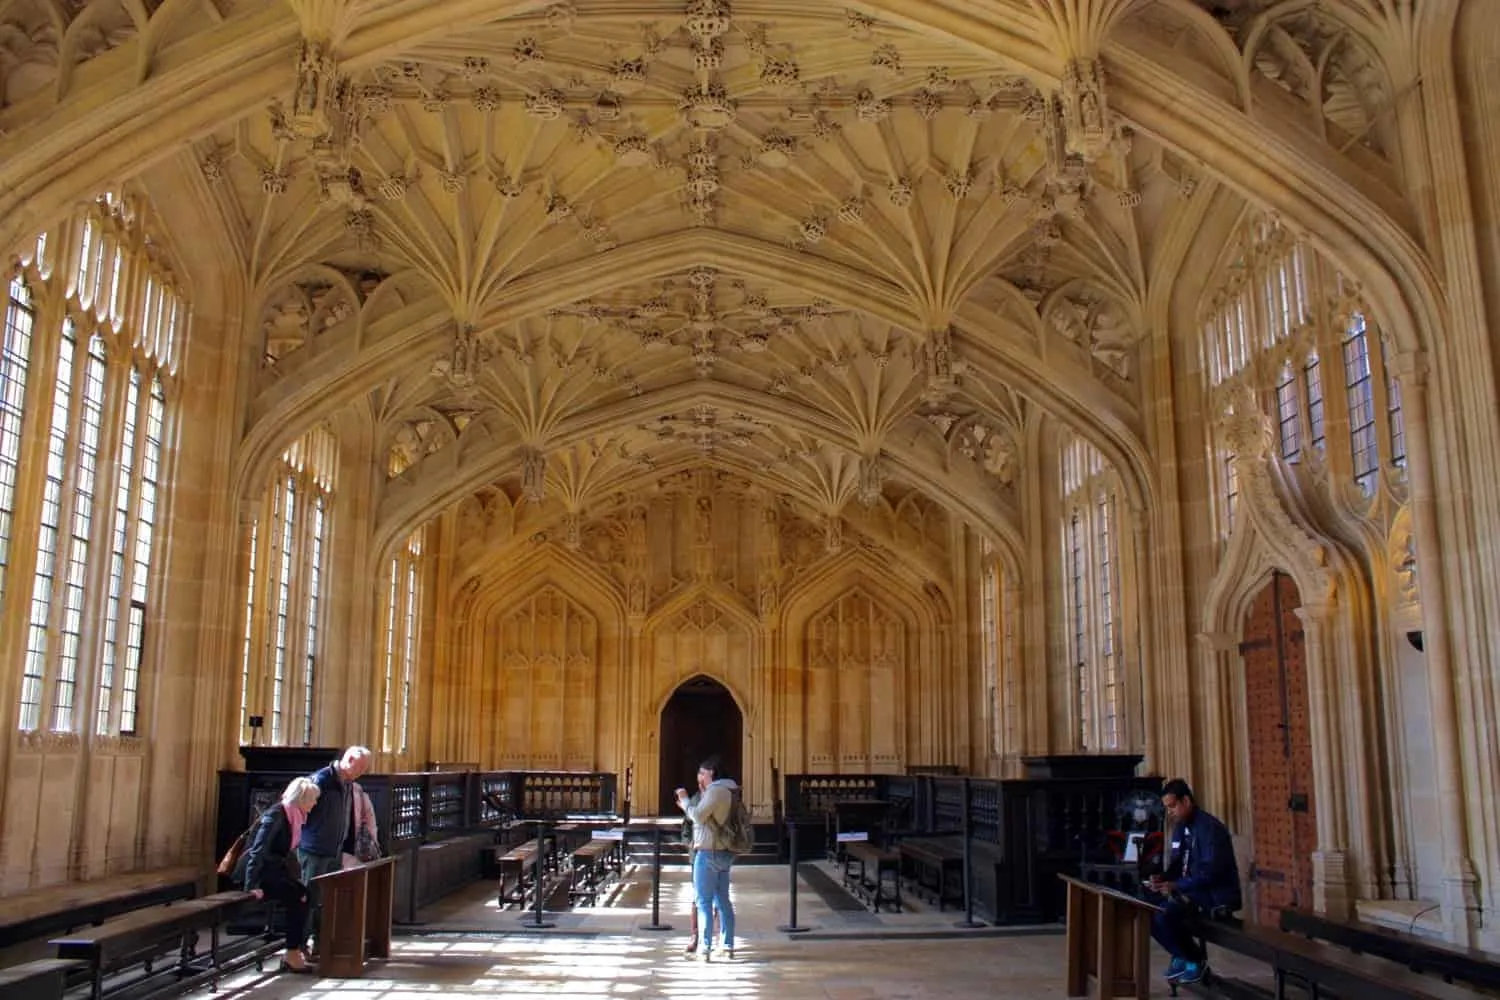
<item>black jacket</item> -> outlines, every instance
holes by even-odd
[[[351,820],[351,791],[348,783],[339,776],[335,762],[315,772],[311,780],[320,788],[320,796],[308,815],[303,828],[299,848],[303,853],[338,858],[347,835]]]
[[[1239,910],[1242,904],[1239,874],[1230,834],[1222,822],[1202,809],[1197,809],[1190,821],[1175,828],[1172,832],[1170,859],[1166,868],[1166,879],[1176,882],[1178,892],[1204,908],[1226,907],[1232,911]]]
[[[293,857],[291,842],[291,827],[283,806],[279,802],[263,812],[244,856],[245,862],[243,887],[248,891],[267,888],[267,884],[286,880],[297,881],[300,871]]]

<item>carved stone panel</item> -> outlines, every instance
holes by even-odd
[[[589,612],[556,587],[548,586],[509,610],[500,622],[498,658],[498,709],[493,744],[499,748],[498,768],[591,770],[600,755],[595,740],[598,699],[598,624]]]
[[[860,588],[845,592],[810,620],[806,633],[806,716],[808,766],[814,772],[859,773],[899,773],[903,766],[905,679],[907,667],[907,634],[903,621]]]

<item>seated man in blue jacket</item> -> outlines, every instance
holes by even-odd
[[[1174,779],[1165,784],[1161,798],[1168,818],[1175,824],[1171,836],[1171,850],[1165,872],[1149,881],[1149,889],[1166,897],[1163,909],[1152,917],[1152,936],[1172,957],[1166,979],[1182,983],[1201,982],[1208,970],[1205,947],[1188,932],[1190,923],[1204,914],[1231,913],[1242,907],[1239,873],[1229,832],[1219,819],[1197,807],[1191,789],[1183,779]]]

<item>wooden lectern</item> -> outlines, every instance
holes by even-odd
[[[1112,1000],[1121,996],[1146,1000],[1150,992],[1150,919],[1158,907],[1146,901],[1105,886],[1062,875],[1067,897],[1066,951],[1066,994],[1070,997],[1092,997],[1096,1000]]]
[[[318,972],[321,977],[356,978],[364,974],[367,958],[389,958],[393,909],[395,857],[385,858],[314,878],[322,893],[322,907],[318,938]]]

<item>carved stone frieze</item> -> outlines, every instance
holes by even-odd
[[[1234,456],[1242,506],[1281,557],[1296,569],[1304,603],[1309,606],[1317,606],[1329,600],[1334,592],[1336,577],[1329,565],[1327,545],[1308,534],[1293,518],[1272,477],[1270,459],[1275,449],[1275,429],[1270,418],[1264,414],[1254,393],[1247,388],[1234,392],[1220,424],[1221,439]]]
[[[762,434],[770,427],[767,423],[744,414],[723,412],[719,407],[703,404],[684,414],[670,414],[659,417],[647,428],[658,440],[687,442],[703,455],[712,455],[727,447],[747,447],[758,434]]]

